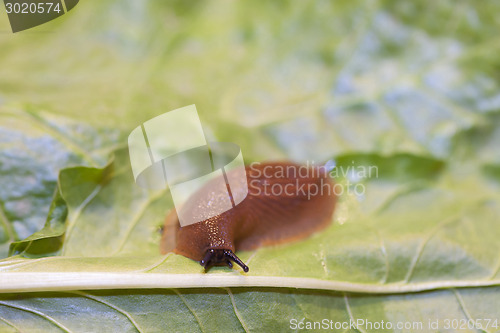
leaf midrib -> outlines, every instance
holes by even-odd
[[[162,288],[160,289],[183,288],[257,287],[291,288],[325,290],[360,293],[379,294],[390,294],[409,293],[441,289],[496,286],[500,285],[500,279],[460,280],[441,280],[437,281],[408,283],[402,282],[383,284],[356,283],[343,281],[324,280],[312,278],[268,276],[247,276],[230,273],[196,274],[130,273],[80,272],[21,272],[5,272],[0,275],[0,293],[21,292],[82,290],[140,289]]]

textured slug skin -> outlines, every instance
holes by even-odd
[[[327,226],[332,220],[336,197],[333,192],[333,183],[324,171],[316,167],[307,167],[287,162],[253,164],[246,167],[248,187],[248,196],[237,206],[221,214],[203,221],[180,228],[175,209],[167,216],[161,243],[161,252],[166,253],[172,251],[198,261],[202,260],[205,253],[208,249],[225,249],[233,251],[244,250],[252,250],[262,246],[271,245],[302,239]],[[282,195],[273,195],[271,190],[273,185],[277,192],[279,187],[283,189]],[[302,178],[298,173],[299,167],[302,167]],[[320,192],[314,195],[314,187]],[[290,170],[283,174],[284,167]],[[295,177],[292,168],[296,170]]]

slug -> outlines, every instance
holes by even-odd
[[[162,253],[173,252],[200,262],[206,271],[212,266],[225,265],[232,269],[232,261],[240,266],[246,273],[250,269],[236,256],[235,251],[256,249],[260,247],[278,244],[302,239],[328,226],[332,219],[336,198],[332,181],[325,167],[299,165],[289,162],[272,162],[270,163],[256,163],[245,167],[248,187],[248,194],[242,202],[224,213],[194,224],[180,227],[175,209],[167,216],[160,246]]]

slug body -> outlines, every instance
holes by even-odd
[[[336,200],[333,183],[325,169],[321,167],[307,167],[287,162],[254,164],[246,167],[248,194],[242,202],[226,212],[200,222],[183,227],[180,226],[174,209],[167,217],[161,244],[162,253],[172,251],[197,261],[207,269],[214,265],[226,265],[232,268],[232,260],[248,272],[248,267],[233,253],[238,250],[253,250],[263,246],[272,245],[302,239],[330,224]]]

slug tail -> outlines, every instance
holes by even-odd
[[[175,209],[171,209],[173,210],[167,216],[165,221],[164,228],[160,245],[160,250],[162,254],[165,254],[171,252],[176,248],[177,242],[177,233],[180,227]]]

